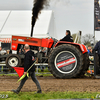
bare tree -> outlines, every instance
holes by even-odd
[[[93,35],[91,34],[87,34],[83,36],[82,37],[82,42],[83,44],[88,46],[89,44],[90,46],[92,42],[93,44],[94,40]]]

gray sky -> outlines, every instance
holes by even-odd
[[[78,32],[79,30],[82,31],[82,35],[89,34],[93,34],[94,32],[94,21],[93,23],[94,19],[94,0],[50,0],[50,6],[47,8],[45,9],[50,9],[54,11],[56,32],[59,40],[61,38],[65,35],[65,30],[68,29],[73,33],[71,34]],[[31,10],[33,6],[33,0],[0,0],[0,10]],[[100,32],[96,32],[96,38],[98,41],[100,36],[99,34]]]
[[[0,0],[0,10],[28,10],[32,9],[33,4],[33,0]]]

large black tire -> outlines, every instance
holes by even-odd
[[[89,67],[89,64],[90,62],[88,53],[84,53],[83,56],[83,64],[82,69],[78,75],[77,76],[77,77],[82,78],[86,75],[85,74],[87,71]]]
[[[15,67],[19,67],[21,64],[21,59],[18,55],[14,54],[10,54],[6,59],[6,66],[10,68]]]
[[[75,77],[79,74],[82,69],[83,63],[83,56],[80,50],[78,50],[75,46],[68,44],[64,44],[60,45],[54,49],[52,51],[50,55],[49,56],[49,60],[48,58],[50,72],[57,78],[71,78]]]
[[[83,70],[81,75],[83,76],[85,74],[89,67],[90,62],[88,53],[84,53],[86,54],[83,54],[84,58]]]

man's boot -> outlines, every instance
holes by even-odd
[[[38,90],[37,93],[42,93],[42,90]]]
[[[17,94],[19,93],[22,87],[23,86],[19,86],[16,90],[13,90],[11,91]]]
[[[37,87],[37,92],[35,93],[42,93],[42,91],[39,83],[39,81],[37,85],[36,83]]]
[[[42,90],[38,90],[38,91],[33,94],[42,93]]]
[[[13,92],[17,94],[20,93],[16,90],[10,90]]]

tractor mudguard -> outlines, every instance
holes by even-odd
[[[81,50],[83,54],[87,52],[88,52],[86,46],[85,45],[72,42],[60,41],[58,41],[54,47],[57,47],[58,45],[65,44],[70,44],[76,46],[78,46],[80,50]]]

